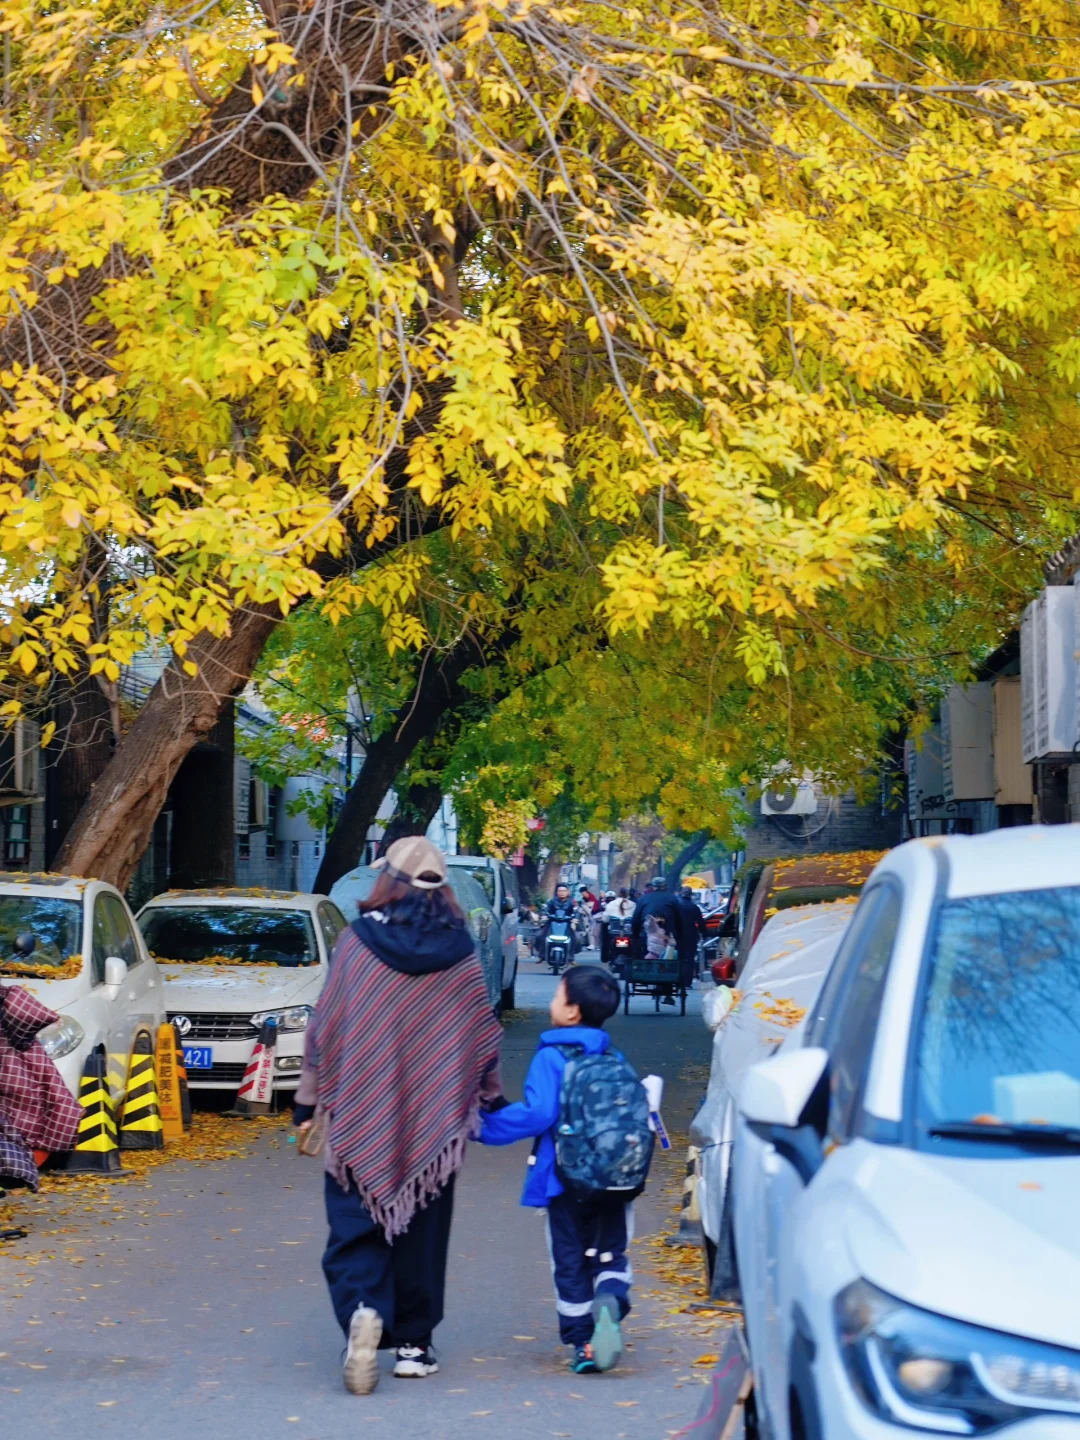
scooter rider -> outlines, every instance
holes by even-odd
[[[570,940],[570,953],[571,959],[578,949],[577,940],[572,923],[576,910],[576,906],[571,894],[570,887],[563,882],[557,885],[554,897],[547,902],[544,908],[544,921],[539,940],[539,950],[541,958],[546,958],[546,942],[552,920],[565,920],[568,925]]]

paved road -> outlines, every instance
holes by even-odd
[[[540,1215],[517,1205],[526,1157],[525,1146],[494,1150],[472,1147],[460,1186],[451,1247],[447,1319],[436,1335],[442,1369],[437,1377],[410,1384],[385,1376],[373,1397],[351,1397],[340,1386],[341,1339],[331,1314],[318,1263],[325,1237],[320,1168],[283,1147],[278,1130],[265,1126],[252,1155],[196,1166],[180,1162],[158,1167],[145,1183],[95,1184],[90,1196],[29,1202],[33,1238],[0,1251],[0,1425],[5,1435],[210,1439],[258,1435],[261,1440],[325,1440],[352,1433],[451,1440],[488,1435],[505,1440],[555,1436],[651,1439],[673,1433],[696,1413],[704,1370],[691,1362],[711,1347],[710,1322],[672,1313],[682,1303],[663,1278],[664,1252],[643,1237],[633,1247],[640,1280],[626,1364],[607,1376],[572,1377],[559,1345]],[[694,996],[686,1019],[642,1001],[612,1022],[613,1036],[643,1073],[653,1069],[667,1078],[666,1118],[672,1131],[684,1131],[700,1096],[709,1045]],[[507,1094],[516,1097],[554,986],[552,978],[527,965],[519,983],[519,1011],[507,1029],[504,1058]],[[677,1195],[660,1183],[638,1203],[641,1238],[669,1222]]]

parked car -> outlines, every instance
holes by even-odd
[[[326,979],[331,951],[346,922],[336,904],[322,895],[267,890],[224,889],[169,891],[152,898],[137,915],[138,926],[165,979],[167,1014],[180,1031],[189,1084],[194,1090],[230,1089],[240,1085],[263,1022],[272,1015],[278,1021],[273,1091],[293,1091],[299,1083],[306,1027]]]
[[[476,944],[477,952],[484,969],[493,1008],[500,1009],[502,997],[503,958],[498,919],[487,897],[487,893],[470,871],[460,867],[448,865],[448,883],[466,917],[466,922]],[[331,898],[340,908],[349,924],[357,917],[359,904],[368,898],[380,873],[368,866],[360,866],[342,876],[331,889]]]
[[[858,896],[869,875],[884,853],[880,851],[855,851],[747,863],[737,878],[728,915],[720,931],[729,941],[729,957],[714,966],[714,976],[719,982],[730,983],[742,975],[751,949],[767,919],[780,910]]]
[[[760,1433],[778,1440],[833,1439],[887,1440],[900,1432],[957,1435],[1006,1434],[1021,1440],[1065,1440],[1080,1428],[1080,1229],[1076,1223],[1080,1171],[1080,827],[1008,828],[982,836],[914,840],[891,852],[873,872],[805,1025],[775,1058],[751,1067],[741,1088],[732,1173],[735,1240]]]
[[[447,855],[447,863],[451,872],[460,869],[467,871],[482,887],[497,919],[497,928],[501,937],[501,965],[500,1004],[502,1009],[513,1009],[515,1001],[515,989],[519,952],[518,940],[521,929],[520,914],[520,889],[515,868],[491,856]]]
[[[705,1008],[715,1016],[709,1086],[704,1100],[690,1127],[690,1143],[698,1149],[695,1178],[708,1277],[714,1299],[733,1299],[734,1271],[728,1174],[738,1091],[750,1066],[774,1053],[813,1004],[842,936],[855,910],[850,900],[784,910],[768,920],[751,951],[734,1003],[717,1013],[715,1004]],[[733,993],[722,989],[716,999]]]
[[[22,984],[61,1017],[39,1033],[38,1039],[56,1063],[68,1087],[77,1096],[84,1063],[91,1050],[104,1043],[108,1056],[108,1081],[114,1102],[121,1100],[127,1078],[129,1058],[137,1036],[145,1032],[153,1042],[165,1015],[163,980],[149,954],[123,896],[112,886],[100,881],[37,873],[0,875],[0,980]]]

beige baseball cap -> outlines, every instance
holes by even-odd
[[[432,889],[445,885],[447,879],[447,868],[445,856],[441,850],[421,835],[403,838],[393,843],[385,855],[374,862],[371,869],[384,869],[394,878],[406,881],[417,888]]]

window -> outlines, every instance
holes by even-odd
[[[480,885],[486,895],[489,905],[495,906],[495,877],[492,871],[486,867],[481,867],[469,872]]]
[[[4,807],[4,864],[9,867],[22,868],[29,866],[31,807],[26,805]]]
[[[513,903],[516,909],[520,904],[518,878],[513,867],[506,864],[501,864],[500,869],[502,877],[504,897],[508,897]]]
[[[156,907],[146,910],[139,921],[150,952],[162,963],[246,964],[294,967],[316,964],[318,957],[310,914],[276,907],[259,908],[242,906],[189,904]]]
[[[831,996],[824,996],[815,1019],[815,1039],[807,1042],[820,1044],[828,1051],[830,1095],[828,1130],[832,1140],[842,1142],[850,1138],[856,1123],[877,1028],[888,969],[902,910],[902,897],[899,890],[888,884],[871,892],[855,917],[860,926],[845,954],[842,970],[835,962],[824,987],[832,990]]]
[[[238,858],[242,860],[249,860],[251,857],[250,833],[244,833],[238,837]]]
[[[344,917],[335,905],[329,902],[322,902],[318,907],[317,913],[319,926],[323,936],[329,958],[340,935],[346,927],[346,922]]]
[[[924,1131],[943,1124],[1068,1126],[1080,1125],[1080,890],[1080,886],[993,894],[949,900],[941,906],[930,957],[931,971],[917,1048],[917,1121]]]
[[[130,969],[139,963],[141,955],[133,934],[125,906],[117,897],[106,893],[97,896],[94,907],[92,956],[92,979],[95,984],[103,983],[105,975],[105,959],[115,956],[122,958]]]
[[[5,895],[0,898],[0,974],[26,974],[29,965],[48,979],[49,971],[81,959],[82,905],[76,901],[25,895]],[[14,946],[17,939],[22,942],[18,951]],[[31,937],[34,943],[30,946],[25,937]]]

